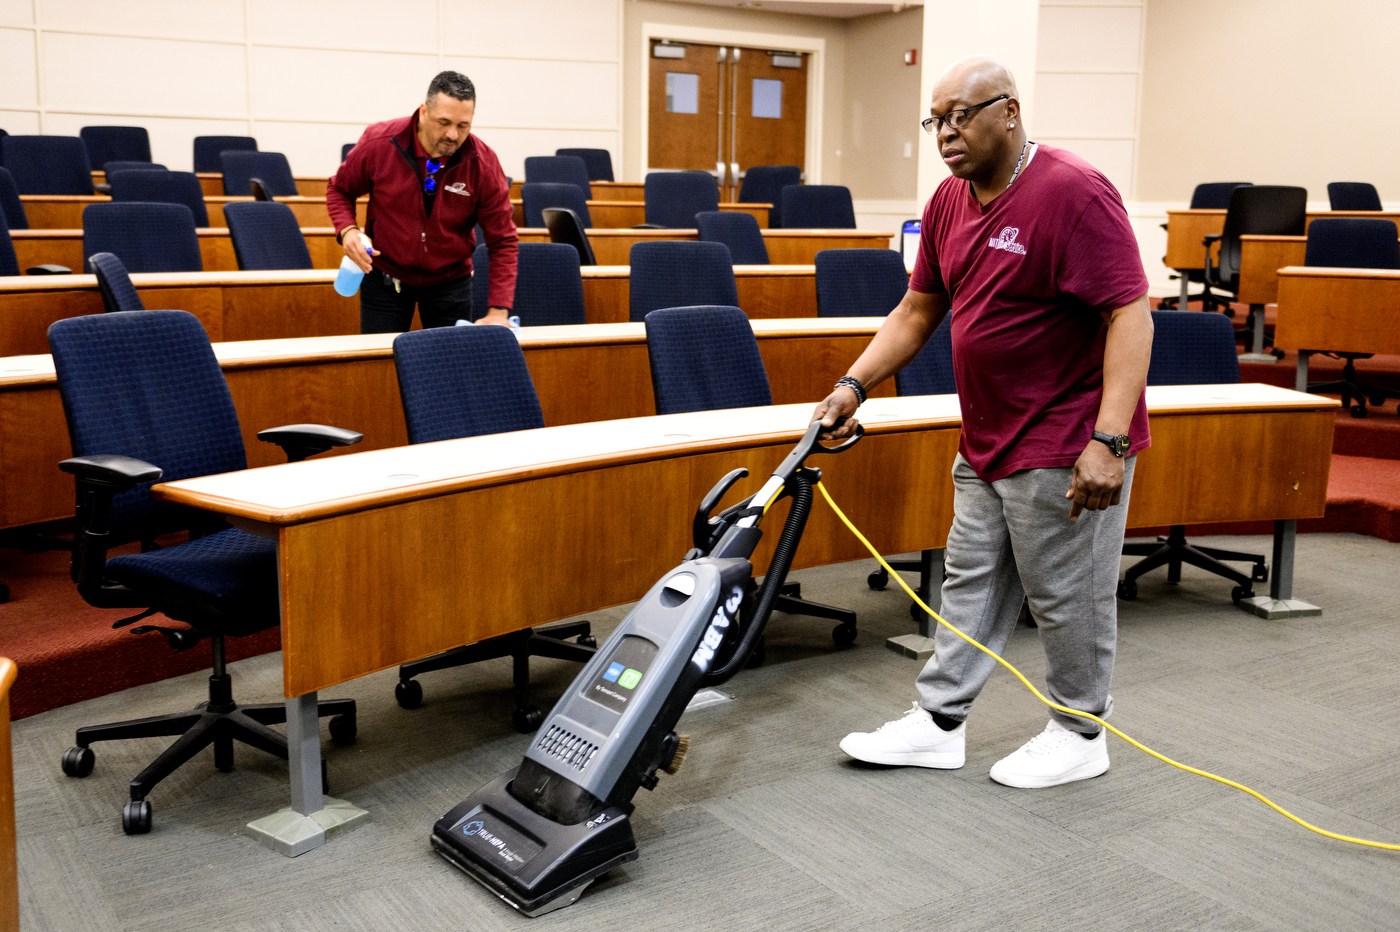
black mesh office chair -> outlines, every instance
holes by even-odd
[[[204,328],[194,316],[180,311],[144,311],[68,318],[49,328],[49,341],[74,455],[59,466],[76,477],[77,501],[72,576],[84,600],[95,607],[145,610],[116,624],[120,627],[158,613],[185,627],[146,624],[131,629],[133,634],[161,633],[174,650],[188,649],[208,638],[213,653],[208,699],[190,711],[77,729],[76,745],[62,756],[62,770],[71,777],[86,777],[94,768],[93,742],[131,738],[176,737],[175,741],[130,783],[130,802],[123,807],[122,822],[126,834],[143,834],[151,828],[150,792],[158,783],[212,744],[216,769],[233,769],[235,740],[286,760],[287,739],[268,726],[285,722],[285,703],[236,705],[225,664],[224,639],[257,633],[280,623],[276,541],[230,528],[214,516],[156,500],[148,493],[151,483],[246,469],[246,456],[236,411]],[[293,425],[261,432],[258,438],[282,445],[292,461],[361,439],[358,433],[314,425]],[[319,702],[319,716],[335,716],[329,730],[337,742],[353,741],[356,729],[353,699]],[[157,547],[156,537],[189,530],[189,541]],[[143,541],[142,552],[109,556],[110,549],[133,541]]]
[[[542,208],[541,213],[544,224],[549,232],[551,242],[572,246],[577,251],[581,265],[592,266],[598,264],[586,234],[586,226],[577,212],[566,208]]]
[[[1335,182],[1327,184],[1330,208],[1334,211],[1382,211],[1383,206],[1377,190],[1372,184],[1361,182]]]
[[[1310,266],[1350,268],[1400,269],[1400,243],[1395,222],[1386,219],[1340,218],[1318,218],[1309,225],[1307,246],[1304,264]],[[1367,417],[1366,400],[1376,407],[1381,407],[1388,398],[1400,398],[1400,393],[1388,388],[1357,382],[1354,360],[1371,357],[1372,353],[1338,352],[1331,354],[1345,360],[1342,380],[1308,383],[1308,391],[1312,393],[1340,392],[1343,406],[1348,407],[1353,418]],[[1383,314],[1389,312],[1378,308],[1374,313]]]
[[[544,419],[518,339],[504,328],[486,326],[437,328],[404,333],[393,340],[394,359],[411,444],[543,428]],[[516,707],[512,723],[521,733],[535,730],[543,719],[543,712],[529,702],[529,658],[534,655],[587,663],[597,647],[587,620],[525,629],[402,665],[394,694],[401,707],[414,708],[422,703],[422,688],[415,678],[424,673],[502,657],[513,657]]]
[[[763,362],[751,324],[741,309],[733,306],[692,306],[657,309],[645,315],[648,354],[657,415],[699,411],[771,405],[771,392]],[[799,583],[787,583],[782,586],[776,606],[777,611],[838,621],[831,634],[834,641],[842,646],[853,642],[857,633],[855,612],[802,599]],[[761,664],[765,652],[761,640],[749,665]]]
[[[1234,298],[1238,296],[1241,248],[1241,235],[1303,235],[1307,226],[1306,213],[1307,192],[1305,188],[1290,186],[1250,185],[1235,188],[1231,193],[1222,233],[1205,237],[1207,263],[1204,276],[1207,287],[1226,292]],[[1262,355],[1266,343],[1263,317],[1264,305],[1252,305],[1243,329],[1246,334],[1253,333],[1253,353]],[[1220,244],[1218,266],[1210,257],[1210,248],[1217,240]]]
[[[1211,209],[1223,210],[1228,209],[1230,194],[1236,187],[1247,186],[1249,182],[1217,182],[1199,184],[1194,188],[1188,209],[1196,210]],[[1227,298],[1213,294],[1206,286],[1201,293],[1187,296],[1187,301],[1201,299],[1204,309],[1213,311],[1221,304],[1229,305]],[[1204,285],[1204,268],[1177,269],[1179,274],[1168,276],[1172,280],[1178,280],[1184,275],[1188,282]],[[1159,301],[1159,309],[1182,309],[1179,296],[1173,296]],[[1169,225],[1164,223],[1160,227],[1165,231]]]

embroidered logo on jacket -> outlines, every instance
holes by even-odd
[[[464,182],[458,182],[443,188],[444,191],[455,193],[460,195],[469,196],[471,192],[467,190]]]
[[[989,239],[988,244],[989,248],[1005,251],[1020,255],[1026,254],[1026,247],[1015,240],[1019,233],[1019,228],[1008,226],[1002,229],[998,236]]]

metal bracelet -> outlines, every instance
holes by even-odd
[[[864,404],[867,398],[867,393],[864,387],[860,381],[854,377],[849,375],[841,377],[835,384],[833,388],[844,386],[851,388],[855,393],[858,400],[858,404]]]

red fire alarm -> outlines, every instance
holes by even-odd
[[[917,64],[918,54],[918,49],[909,49],[904,54],[904,64],[912,66]]]

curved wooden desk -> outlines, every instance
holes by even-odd
[[[762,229],[762,233],[770,261],[775,264],[812,265],[817,252],[826,249],[863,248],[889,248],[892,233],[836,229]],[[678,229],[650,230],[590,228],[586,233],[597,262],[602,265],[629,265],[631,246],[639,242],[680,239],[693,240],[698,238],[698,231]],[[550,242],[548,230],[537,228],[518,228],[520,242]]]
[[[311,422],[350,427],[366,434],[356,451],[407,444],[391,347],[394,334],[355,336],[215,343],[239,417],[251,466],[272,465],[283,460],[277,448],[255,440],[257,430],[284,423]],[[621,324],[526,328],[520,337],[547,423],[554,425],[649,415],[654,411],[643,324]],[[74,502],[72,480],[55,465],[71,454],[50,355],[0,357],[0,527],[17,527],[71,516]],[[776,402],[818,400],[863,348],[882,320],[878,318],[752,321]],[[892,385],[885,385],[876,394],[893,394]]]
[[[599,199],[586,201],[590,220],[600,228],[624,228],[646,223],[645,200],[609,200]],[[718,211],[747,213],[753,216],[761,229],[768,227],[769,211],[773,205],[766,203],[735,203],[723,202],[718,205]],[[523,201],[520,197],[512,197],[514,223],[519,228],[525,225]]]
[[[30,229],[81,229],[83,209],[90,204],[111,202],[111,197],[104,195],[83,196],[61,195],[22,195],[20,199],[24,207]],[[273,199],[289,207],[302,227],[324,227],[332,225],[323,193],[320,197],[280,197]],[[232,197],[220,195],[205,195],[204,200],[210,228],[226,227],[222,209],[227,203],[254,202],[252,196]],[[357,216],[360,223],[364,223],[369,197],[364,195],[357,202]]]
[[[81,273],[85,260],[82,231],[80,227],[67,229],[37,229],[10,231],[20,270],[47,263],[62,265]],[[228,229],[219,227],[197,229],[204,272],[232,272],[239,270]],[[303,227],[302,231],[315,269],[337,269],[344,253],[335,236],[335,231],[328,227]]]
[[[19,915],[14,785],[11,740],[9,694],[17,675],[17,668],[12,660],[0,656],[0,932],[19,932]]]

